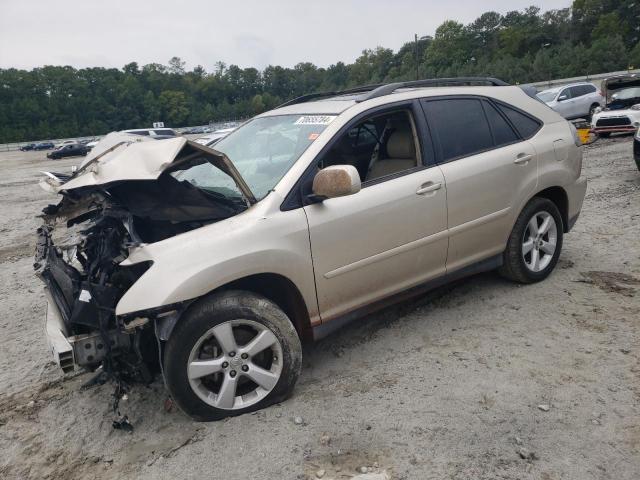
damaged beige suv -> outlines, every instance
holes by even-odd
[[[573,127],[556,113],[521,90],[495,79],[469,78],[411,82],[304,96],[252,119],[211,148],[181,138],[153,140],[113,133],[104,139],[71,177],[50,173],[41,186],[62,196],[60,203],[44,209],[34,268],[45,283],[48,302],[46,329],[53,356],[65,372],[78,368],[97,370],[119,382],[150,381],[157,366],[177,404],[194,419],[211,420],[255,410],[284,399],[292,390],[301,369],[302,341],[318,339],[347,322],[394,301],[476,272],[498,269],[505,277],[524,284],[544,280],[556,266],[564,237],[578,219],[587,183],[581,175],[582,150]]]

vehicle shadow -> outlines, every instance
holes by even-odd
[[[405,328],[411,332],[415,322],[423,323],[426,319],[421,316],[410,318],[411,314],[425,307],[438,310],[445,309],[454,302],[460,303],[462,297],[475,290],[484,289],[490,290],[498,285],[504,286],[511,283],[503,279],[495,272],[485,272],[461,279],[389,306],[375,312],[356,319],[333,332],[326,337],[316,342],[305,345],[305,363],[312,362],[317,366],[322,363],[321,357],[329,353],[340,357],[345,351],[371,341],[379,336],[381,332],[391,328]]]

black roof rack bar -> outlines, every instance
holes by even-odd
[[[350,89],[338,91],[324,92],[314,93],[301,96],[290,100],[275,108],[280,108],[296,104],[302,103],[321,98],[360,93],[372,91],[385,85],[383,84],[371,84],[373,85],[368,85],[356,87]]]
[[[445,78],[429,79],[394,83],[383,85],[373,90],[357,99],[358,102],[388,95],[402,88],[414,88],[434,86],[451,86],[460,85],[483,84],[488,84],[492,86],[509,86],[509,84],[499,79],[490,77],[458,77],[456,78]]]
[[[355,100],[358,102],[391,94],[401,88],[414,88],[432,86],[448,86],[478,84],[488,84],[494,86],[508,86],[509,84],[499,79],[490,77],[459,77],[457,78],[450,78],[428,79],[404,82],[385,84],[376,84],[361,86],[339,91],[324,92],[307,94],[290,100],[278,106],[280,108],[310,101],[322,98],[361,93],[366,93]]]

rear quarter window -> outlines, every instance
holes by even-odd
[[[507,145],[517,142],[519,138],[517,134],[496,108],[490,102],[486,101],[483,103],[487,117],[494,139],[496,147]]]
[[[532,137],[538,132],[542,125],[540,121],[514,108],[501,103],[497,105],[501,112],[506,116],[522,138],[527,139]]]

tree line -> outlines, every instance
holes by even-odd
[[[494,76],[511,83],[522,83],[620,70],[640,65],[640,3],[636,0],[574,0],[569,8],[542,12],[537,6],[501,14],[490,10],[467,25],[449,19],[440,25],[433,36],[424,36],[404,44],[397,52],[381,47],[366,50],[351,64],[338,62],[324,69],[305,61],[292,67],[269,66],[261,70],[216,62],[214,71],[208,72],[200,65],[188,71],[180,58],[174,57],[165,65],[153,63],[142,66],[133,61],[121,69],[97,67],[77,69],[70,66],[46,66],[30,70],[0,69],[0,143],[39,139],[97,135],[116,130],[151,126],[153,121],[164,121],[167,126],[200,125],[212,122],[249,117],[272,108],[293,97],[317,91],[335,91],[359,85],[427,78],[462,76]]]

